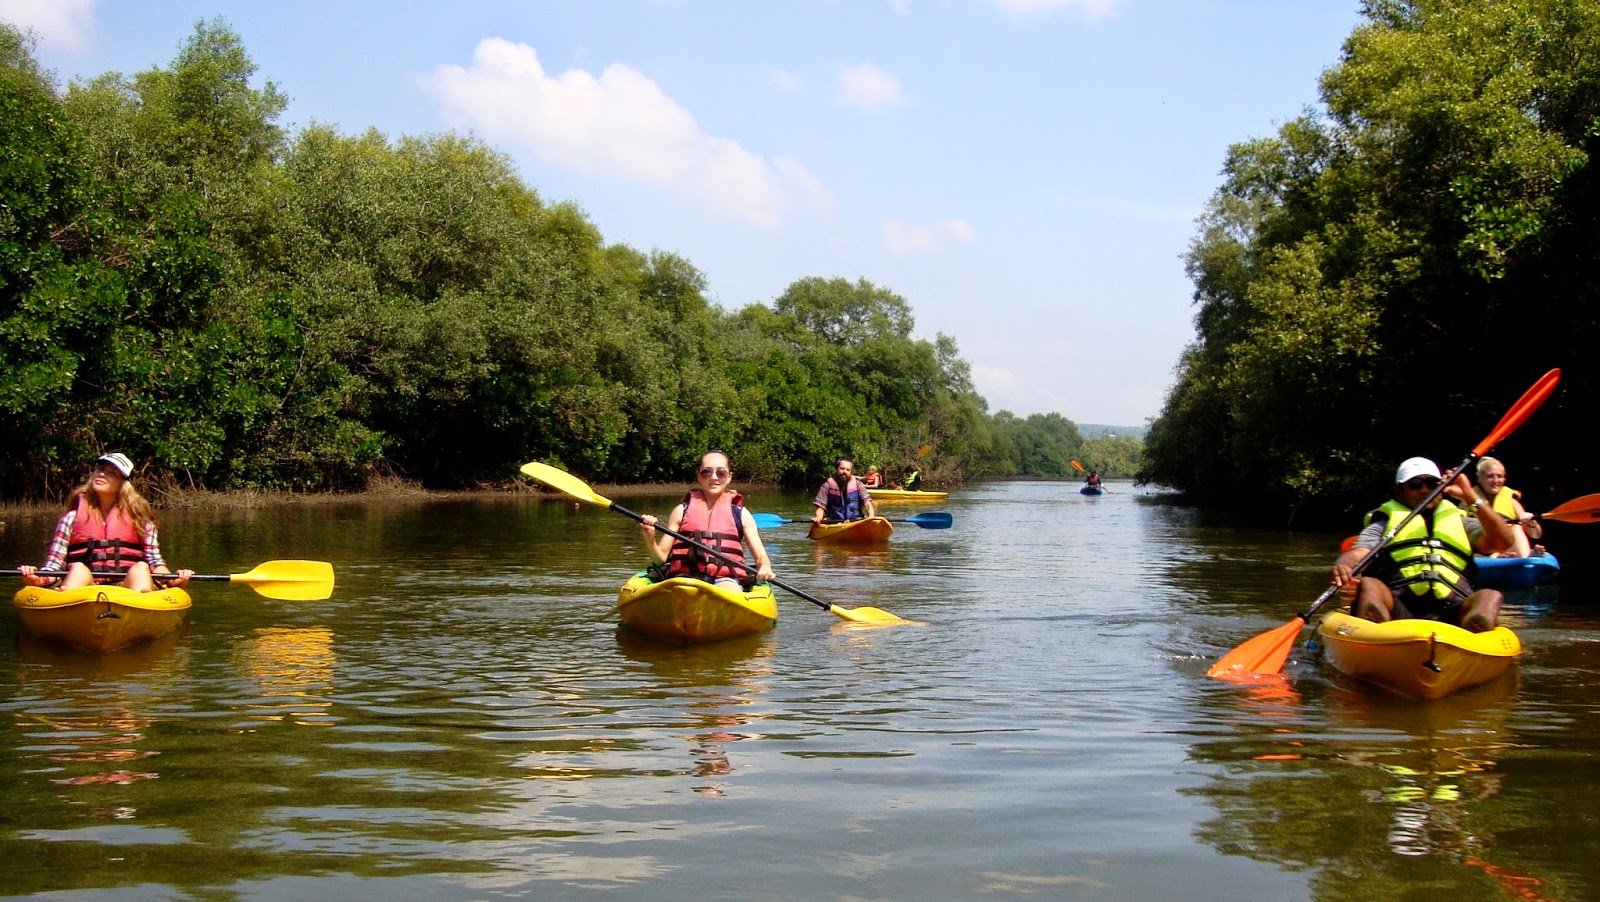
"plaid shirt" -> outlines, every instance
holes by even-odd
[[[68,545],[76,517],[76,507],[66,511],[60,519],[48,547],[46,559],[39,569],[53,571],[64,570]],[[166,566],[160,551],[156,525],[152,522],[145,526],[143,538],[145,544],[144,557],[151,569],[155,571]]]

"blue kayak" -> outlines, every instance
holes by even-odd
[[[1080,493],[1086,495],[1098,495],[1103,494],[1103,489],[1098,486],[1085,485],[1080,489]]]
[[[1561,568],[1555,556],[1547,552],[1543,555],[1525,558],[1513,557],[1494,557],[1476,556],[1474,560],[1478,570],[1476,586],[1500,589],[1531,586],[1555,580]]]

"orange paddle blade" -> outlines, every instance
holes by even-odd
[[[1556,387],[1561,375],[1561,370],[1557,368],[1549,371],[1527,390],[1507,412],[1491,432],[1472,452],[1474,457],[1481,457],[1518,427],[1541,406]]]
[[[1567,501],[1549,512],[1540,515],[1540,519],[1554,520],[1577,523],[1592,523],[1600,521],[1600,493],[1583,496]]]
[[[1068,462],[1078,472],[1084,472],[1084,467],[1078,460],[1073,459]]]
[[[1208,671],[1208,676],[1215,678],[1246,677],[1256,674],[1281,672],[1300,632],[1306,621],[1298,616],[1285,625],[1254,636],[1234,648],[1215,663]]]

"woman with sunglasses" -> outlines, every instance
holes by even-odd
[[[70,496],[68,508],[59,520],[42,567],[24,565],[18,568],[25,584],[37,587],[51,586],[64,591],[92,584],[117,584],[141,593],[156,589],[154,574],[170,574],[160,552],[158,534],[149,504],[131,484],[132,461],[119,451],[100,456],[90,477]],[[179,570],[165,585],[184,586],[192,574],[191,570]],[[67,569],[65,577],[40,576],[38,570],[53,571]]]
[[[1543,554],[1544,547],[1533,545],[1531,541],[1542,538],[1542,527],[1520,502],[1520,493],[1506,486],[1506,470],[1504,464],[1492,457],[1482,457],[1476,464],[1477,483],[1493,511],[1499,514],[1510,523],[1513,536],[1513,547],[1508,551],[1497,553],[1496,557],[1527,557]]]
[[[1340,555],[1332,569],[1332,582],[1352,605],[1352,614],[1372,622],[1384,622],[1394,619],[1430,619],[1451,623],[1477,633],[1495,628],[1503,595],[1495,589],[1474,589],[1470,579],[1477,574],[1472,555],[1503,551],[1512,546],[1511,529],[1461,473],[1453,473],[1443,492],[1428,500],[1443,479],[1435,462],[1418,456],[1404,461],[1397,470],[1392,499],[1368,514],[1365,527],[1349,550]],[[1379,558],[1357,579],[1352,574],[1353,567],[1375,549],[1390,530],[1396,530]]]
[[[752,516],[744,507],[742,496],[731,488],[732,475],[729,459],[723,451],[713,449],[702,456],[697,469],[698,488],[690,490],[669,515],[666,526],[743,564],[749,560],[744,551],[746,545],[757,566],[753,569],[747,566],[733,567],[693,546],[654,529],[658,519],[648,515],[641,518],[641,532],[656,563],[665,566],[666,577],[689,576],[720,584],[744,584],[769,580],[774,576],[770,561]]]

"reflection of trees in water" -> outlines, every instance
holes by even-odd
[[[1560,896],[1545,880],[1512,871],[1489,826],[1513,831],[1532,826],[1538,814],[1491,806],[1503,783],[1497,762],[1514,744],[1506,735],[1503,722],[1514,705],[1517,687],[1514,676],[1436,702],[1416,703],[1345,684],[1326,688],[1302,708],[1291,688],[1247,687],[1225,697],[1235,710],[1220,714],[1231,729],[1225,737],[1193,745],[1192,757],[1221,767],[1226,774],[1186,792],[1205,799],[1218,813],[1197,828],[1196,838],[1225,853],[1273,863],[1293,871],[1313,871],[1314,896],[1321,899],[1393,898],[1397,886],[1474,892],[1480,895],[1494,887],[1535,899],[1541,891]]]

